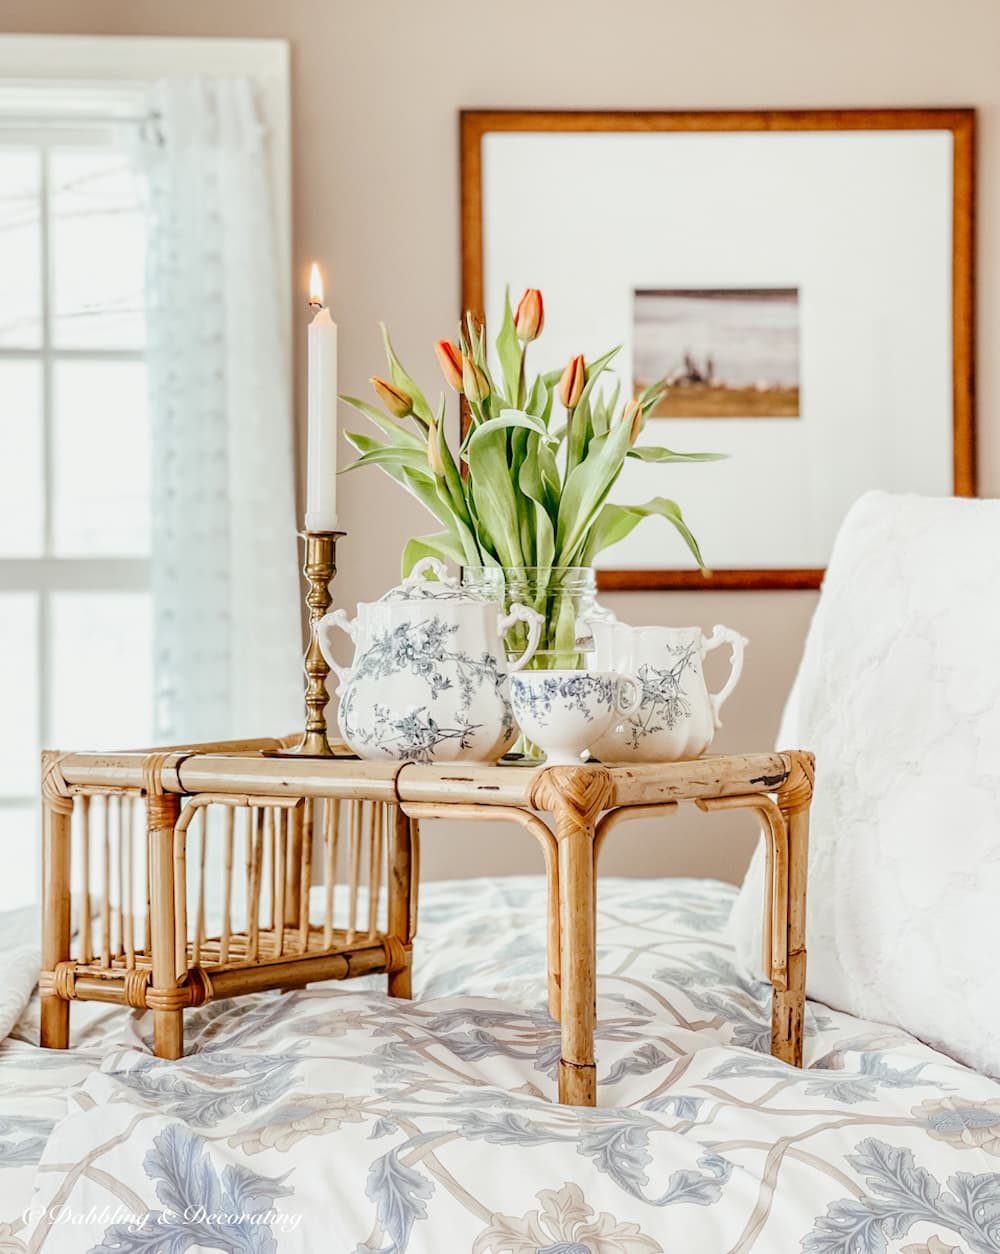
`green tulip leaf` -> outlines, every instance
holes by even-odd
[[[453,534],[446,531],[425,536],[411,538],[405,546],[402,561],[402,577],[406,579],[418,561],[425,557],[434,557],[446,562],[451,561],[462,563],[466,560],[466,556]]]
[[[525,565],[520,550],[520,520],[518,508],[518,495],[514,490],[507,452],[507,425],[502,424],[494,426],[481,437],[470,443],[467,453],[471,494],[475,504],[482,537],[506,566]]]
[[[395,443],[414,448],[423,448],[426,442],[417,435],[411,432],[394,419],[384,414],[374,406],[360,399],[347,395],[341,395],[339,399],[350,405],[366,416]]]
[[[477,365],[485,366],[486,358],[485,326],[480,326],[477,331],[475,316],[469,310],[466,314],[460,337],[464,352],[471,357]]]
[[[586,363],[586,378],[588,383],[595,383],[599,377],[607,368],[621,350],[621,345],[618,345],[600,357],[589,363]]]
[[[665,518],[677,529],[703,572],[708,574],[697,542],[684,520],[679,506],[674,502],[665,498],[658,497],[638,506],[605,504],[600,511],[589,536],[583,556],[585,564],[591,563],[598,553],[627,537],[640,522],[649,517],[657,516]]]
[[[394,351],[386,324],[380,324],[387,358],[389,362],[392,379],[395,385],[408,393],[412,399],[414,416],[425,425],[429,426],[432,416],[432,412],[423,393],[410,375],[406,372]]]
[[[587,396],[583,395],[574,410],[567,415],[566,434],[566,471],[567,475],[584,460],[592,431],[590,406]]]
[[[344,438],[356,449],[361,453],[365,453],[384,448],[389,447],[380,441],[360,433],[355,433],[344,431]],[[348,470],[353,467],[347,467]]]
[[[619,421],[606,436],[595,437],[591,442],[584,460],[568,473],[560,502],[556,541],[557,565],[572,565],[600,508],[621,471],[630,442],[629,424]]]
[[[439,482],[428,472],[423,472],[402,466],[386,469],[412,495],[444,526],[455,531],[456,535],[461,536],[463,524],[456,516]],[[475,551],[474,540],[470,550]]]
[[[548,510],[548,494],[543,480],[538,457],[531,455],[532,451],[529,445],[526,456],[520,466],[518,474],[518,485],[524,497],[533,507],[530,528],[533,538],[530,548],[525,550],[526,558],[530,557],[530,564],[536,567],[549,567],[552,563],[555,551],[555,533],[554,520]]]
[[[506,396],[509,404],[514,405],[518,404],[518,392],[521,379],[524,349],[517,335],[508,289],[505,293],[503,321],[496,342],[497,355],[500,363]]]
[[[616,379],[614,388],[610,397],[606,397],[602,389],[593,397],[591,409],[591,424],[595,435],[602,435],[607,433],[610,428],[611,422],[618,406],[621,384],[620,380]]]
[[[449,505],[441,499],[436,481],[425,464],[422,469],[404,465],[394,460],[384,460],[377,463],[384,472],[418,500],[446,527],[458,529],[458,524]],[[350,434],[346,437],[358,447],[357,441],[366,442],[368,438]],[[356,461],[348,470],[356,468]]]
[[[567,423],[567,476],[586,459],[591,439],[602,433],[593,422],[593,406],[599,403],[601,392],[601,376],[611,361],[620,350],[619,346],[594,361],[586,370],[586,382],[579,401]],[[609,430],[609,424],[603,424],[603,434]]]
[[[551,389],[547,388],[541,376],[537,376],[525,404],[525,411],[540,420],[547,429],[551,414],[553,395]]]
[[[647,446],[638,446],[629,450],[627,456],[648,463],[705,462],[724,460],[731,455],[724,453],[678,453],[663,447]]]
[[[338,474],[345,474],[368,465],[407,467],[416,471],[427,471],[427,460],[425,451],[405,448],[397,448],[374,441],[357,433],[345,432],[345,438],[362,453],[351,465],[342,469]]]
[[[558,441],[539,441],[535,449],[535,456],[542,482],[548,511],[554,523],[558,517],[559,504],[562,494],[562,485],[556,453],[558,448]]]
[[[465,487],[461,474],[457,466],[446,438],[445,425],[445,405],[442,397],[436,424],[437,432],[436,448],[444,471],[444,488],[456,514],[463,524],[472,532],[473,522],[468,510]]]
[[[495,432],[503,432],[515,428],[524,428],[537,434],[547,441],[552,441],[552,437],[547,428],[541,420],[523,411],[512,409],[504,409],[499,417],[491,419],[478,426],[468,434],[464,448],[464,456],[466,461],[471,450],[477,442],[491,438]]]
[[[651,409],[670,391],[669,386],[661,379],[647,386],[640,394],[638,399],[644,411]]]

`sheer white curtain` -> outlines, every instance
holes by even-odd
[[[157,736],[163,742],[286,733],[301,722],[301,659],[293,475],[289,329],[284,324],[280,293],[285,280],[275,233],[266,136],[249,79],[203,78],[158,83],[149,102],[156,123],[145,128],[137,147],[150,190],[148,250],[148,352],[153,440],[153,575]]]

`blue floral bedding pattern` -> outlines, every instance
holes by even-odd
[[[559,1033],[545,1011],[543,889],[535,879],[424,886],[415,1002],[391,1002],[374,979],[207,1005],[186,1019],[189,1054],[177,1064],[152,1057],[147,1017],[75,1006],[73,1053],[42,1052],[32,1045],[34,1009],[0,1050],[0,1249],[136,1254],[210,1249],[252,1254],[303,1250],[347,1254],[742,1254],[980,1254],[1000,1250],[1000,1083],[965,1069],[899,1031],[810,1005],[802,1073],[768,1056],[770,988],[738,973],[722,934],[734,891],[723,884],[688,881],[602,880],[599,907],[598,1110],[569,1109],[554,1102]]]

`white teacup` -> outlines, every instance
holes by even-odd
[[[513,710],[522,732],[545,752],[548,765],[580,765],[584,751],[597,742],[615,722],[627,717],[639,707],[642,699],[642,688],[632,677],[607,671],[557,669],[553,670],[525,670],[510,677]]]

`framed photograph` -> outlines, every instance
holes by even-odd
[[[624,501],[666,496],[679,502],[713,572],[703,576],[674,536],[650,521],[603,555],[599,581],[604,588],[807,588],[819,586],[838,525],[853,500],[867,489],[974,496],[973,210],[975,114],[969,109],[732,113],[577,113],[469,111],[461,118],[463,306],[496,325],[506,289],[541,288],[548,322],[538,353],[553,368],[580,351],[589,357],[609,344],[621,344],[615,367],[627,395],[665,378],[670,390],[648,423],[644,439],[682,451],[727,453],[725,462],[664,465],[631,461],[615,492]]]
[[[673,290],[638,290],[634,293],[632,335],[633,355],[631,373],[636,392],[664,378],[671,388],[649,416],[665,418],[744,418],[799,417],[799,296],[797,288],[702,288]]]

